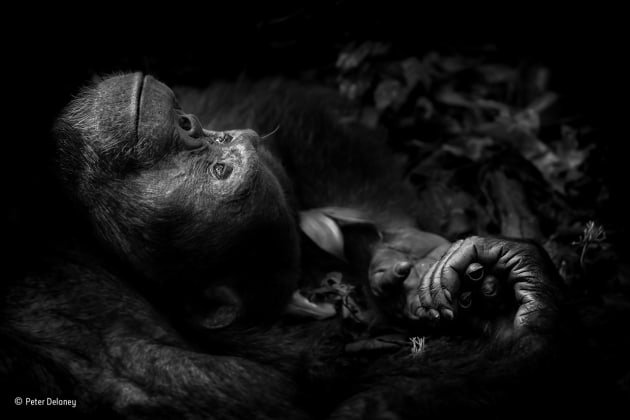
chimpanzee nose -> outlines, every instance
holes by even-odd
[[[201,123],[195,115],[191,114],[184,114],[179,117],[178,124],[180,128],[186,132],[190,136],[194,138],[198,138],[204,136],[204,131]]]

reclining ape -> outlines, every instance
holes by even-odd
[[[54,129],[60,180],[90,229],[83,242],[50,265],[19,282],[6,297],[4,312],[5,372],[18,394],[76,399],[79,412],[97,412],[135,418],[238,418],[379,417],[389,412],[402,417],[440,412],[443,418],[461,410],[497,409],[517,398],[502,388],[534,366],[556,325],[561,285],[552,263],[540,247],[526,242],[474,237],[451,243],[436,235],[419,230],[414,192],[403,183],[399,165],[373,132],[340,122],[335,113],[341,110],[328,93],[279,82],[262,85],[219,85],[200,94],[184,93],[182,108],[171,90],[150,76],[124,73],[87,88],[63,111]],[[368,345],[351,347],[340,311],[325,302],[309,302],[296,290],[309,288],[310,253],[306,249],[331,238],[337,263],[355,275],[371,314]],[[369,352],[386,329],[407,335],[436,335],[415,358],[406,346],[385,354]],[[446,335],[469,331],[469,337],[456,342]],[[468,327],[482,324],[485,335]],[[196,107],[200,118],[185,112]]]

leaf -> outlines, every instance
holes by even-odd
[[[475,104],[467,99],[459,93],[454,91],[450,89],[441,89],[436,96],[437,101],[446,105],[455,106],[459,106],[469,108],[474,108]]]
[[[374,93],[374,99],[375,105],[378,110],[383,110],[389,107],[399,105],[405,100],[407,93],[403,86],[399,81],[392,79],[387,79],[380,82]]]
[[[333,304],[327,302],[315,304],[302,295],[299,291],[295,291],[286,309],[287,313],[301,317],[314,318],[319,320],[328,318],[336,315],[336,310]]]
[[[358,210],[353,208],[341,207],[324,207],[324,208],[317,209],[322,212],[326,215],[332,218],[336,221],[344,225],[351,224],[373,224],[373,221],[367,218],[364,213]]]
[[[341,52],[337,58],[336,67],[343,71],[348,71],[357,68],[365,61],[367,57],[383,55],[389,50],[389,45],[382,43],[366,42],[356,46],[352,45]]]
[[[422,85],[426,87],[430,85],[431,79],[426,65],[419,60],[415,57],[410,57],[403,61],[401,64],[405,80],[408,87],[412,88],[416,86],[419,81]]]
[[[300,227],[305,234],[318,246],[325,251],[343,260],[345,260],[343,235],[337,223],[321,209],[314,209],[300,212]]]
[[[483,77],[487,83],[507,83],[514,82],[518,75],[517,71],[513,68],[504,65],[494,64],[479,65],[477,69]]]

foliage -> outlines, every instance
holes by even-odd
[[[408,178],[416,187],[424,208],[420,218],[421,226],[437,231],[452,239],[473,233],[534,238],[545,244],[568,284],[578,285],[589,265],[585,260],[587,250],[594,252],[595,265],[616,260],[601,227],[593,221],[598,219],[600,210],[608,205],[609,193],[597,170],[597,157],[601,155],[601,143],[595,126],[566,107],[561,94],[550,89],[551,70],[536,60],[512,56],[491,46],[465,51],[434,51],[412,54],[381,42],[351,43],[340,51],[336,64],[335,83],[341,95],[358,105],[353,121],[374,128],[382,125],[388,129],[390,145],[408,159]],[[572,246],[588,221],[578,247]],[[605,284],[611,279],[598,279]]]

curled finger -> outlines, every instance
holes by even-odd
[[[442,258],[432,265],[426,273],[421,278],[419,291],[420,297],[420,301],[423,307],[432,309],[438,314],[437,309],[446,304],[450,304],[453,297],[452,293],[447,289],[443,289],[437,274],[441,263],[445,260],[461,245],[462,241],[461,240],[452,244],[446,251]]]

